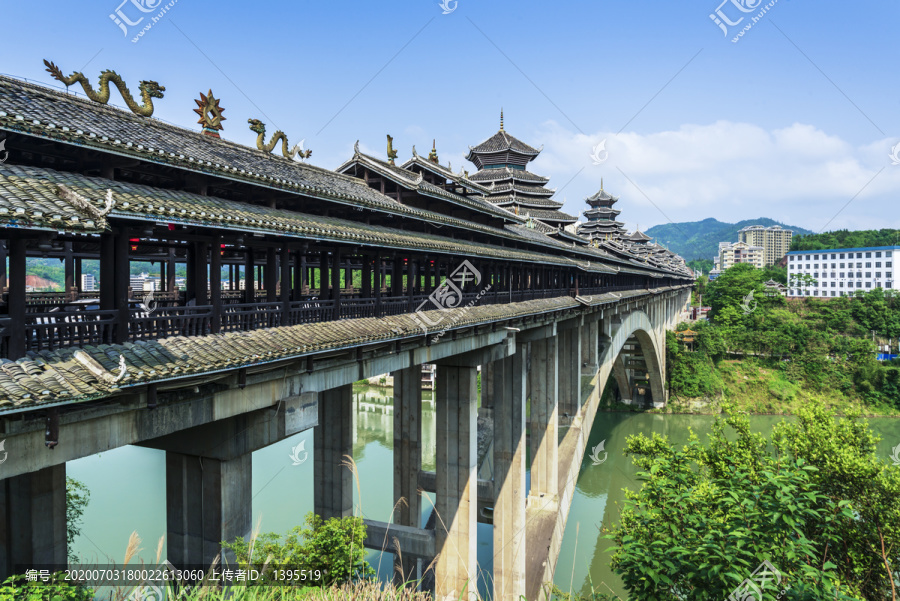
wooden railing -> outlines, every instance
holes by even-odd
[[[119,313],[116,310],[94,310],[77,312],[61,311],[38,312],[27,313],[25,327],[26,349],[32,351],[55,350],[61,347],[106,344],[114,342],[114,325]]]
[[[429,301],[429,293],[403,297],[361,298],[357,296],[341,297],[337,309],[335,300],[319,300],[315,297],[291,302],[265,302],[265,291],[256,291],[257,302],[245,304],[243,291],[223,291],[219,315],[212,305],[184,306],[181,293],[157,293],[146,306],[132,300],[126,336],[116,335],[120,316],[118,310],[101,310],[94,307],[100,304],[67,304],[62,295],[46,294],[29,298],[25,327],[26,351],[54,350],[62,347],[107,344],[123,340],[153,340],[176,336],[199,336],[218,332],[243,331],[345,319],[391,316],[412,313],[421,307],[424,311],[440,309],[440,305]],[[475,304],[501,304],[562,296],[575,296],[575,289],[552,289],[511,291],[494,288],[483,293],[467,292],[452,306],[457,308]],[[634,289],[634,286],[616,286],[583,288],[577,293],[583,296]],[[5,356],[9,337],[9,319],[0,318],[0,356]]]

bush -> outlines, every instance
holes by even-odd
[[[365,560],[366,552],[363,545],[367,529],[360,517],[332,518],[326,521],[311,512],[305,517],[305,525],[295,527],[283,538],[275,533],[264,533],[246,542],[243,538],[236,538],[234,542],[223,542],[223,546],[233,552],[240,567],[245,568],[251,564],[256,567],[267,566],[259,582],[264,584],[273,582],[272,570],[281,569],[322,571],[324,578],[316,584],[329,585],[343,583],[357,577],[366,577],[374,575],[374,570]],[[307,581],[297,585],[311,584]]]
[[[0,586],[0,601],[93,601],[94,592],[90,589],[79,583],[67,580],[64,572],[60,572],[52,575],[49,582],[37,581],[27,581],[25,574],[8,577]]]

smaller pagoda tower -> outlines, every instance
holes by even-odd
[[[626,232],[624,223],[616,221],[616,218],[621,211],[612,207],[620,199],[605,192],[601,179],[601,189],[596,193],[584,200],[591,207],[583,213],[587,221],[579,225],[577,231],[578,235],[588,238],[592,241],[597,240],[616,240],[624,236]]]

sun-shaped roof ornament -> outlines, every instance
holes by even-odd
[[[210,89],[206,96],[201,91],[200,99],[194,99],[198,106],[194,112],[201,116],[197,122],[203,126],[202,134],[220,139],[219,131],[223,129],[221,122],[226,119],[222,114],[224,110],[219,104],[219,99],[216,99]]]

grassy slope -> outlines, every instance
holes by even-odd
[[[716,398],[692,398],[671,396],[666,408],[650,411],[657,413],[675,413],[720,414],[722,400],[731,400],[740,411],[757,414],[791,415],[796,413],[798,408],[813,398],[823,400],[828,406],[836,409],[839,414],[845,414],[851,409],[862,409],[866,416],[900,416],[900,411],[887,405],[863,405],[858,397],[845,395],[838,391],[829,389],[812,391],[799,384],[790,382],[784,379],[781,372],[755,359],[721,361],[717,366],[718,373],[724,384],[723,396]],[[621,410],[636,411],[635,407],[612,402],[608,395],[604,395],[603,407],[610,410]]]

